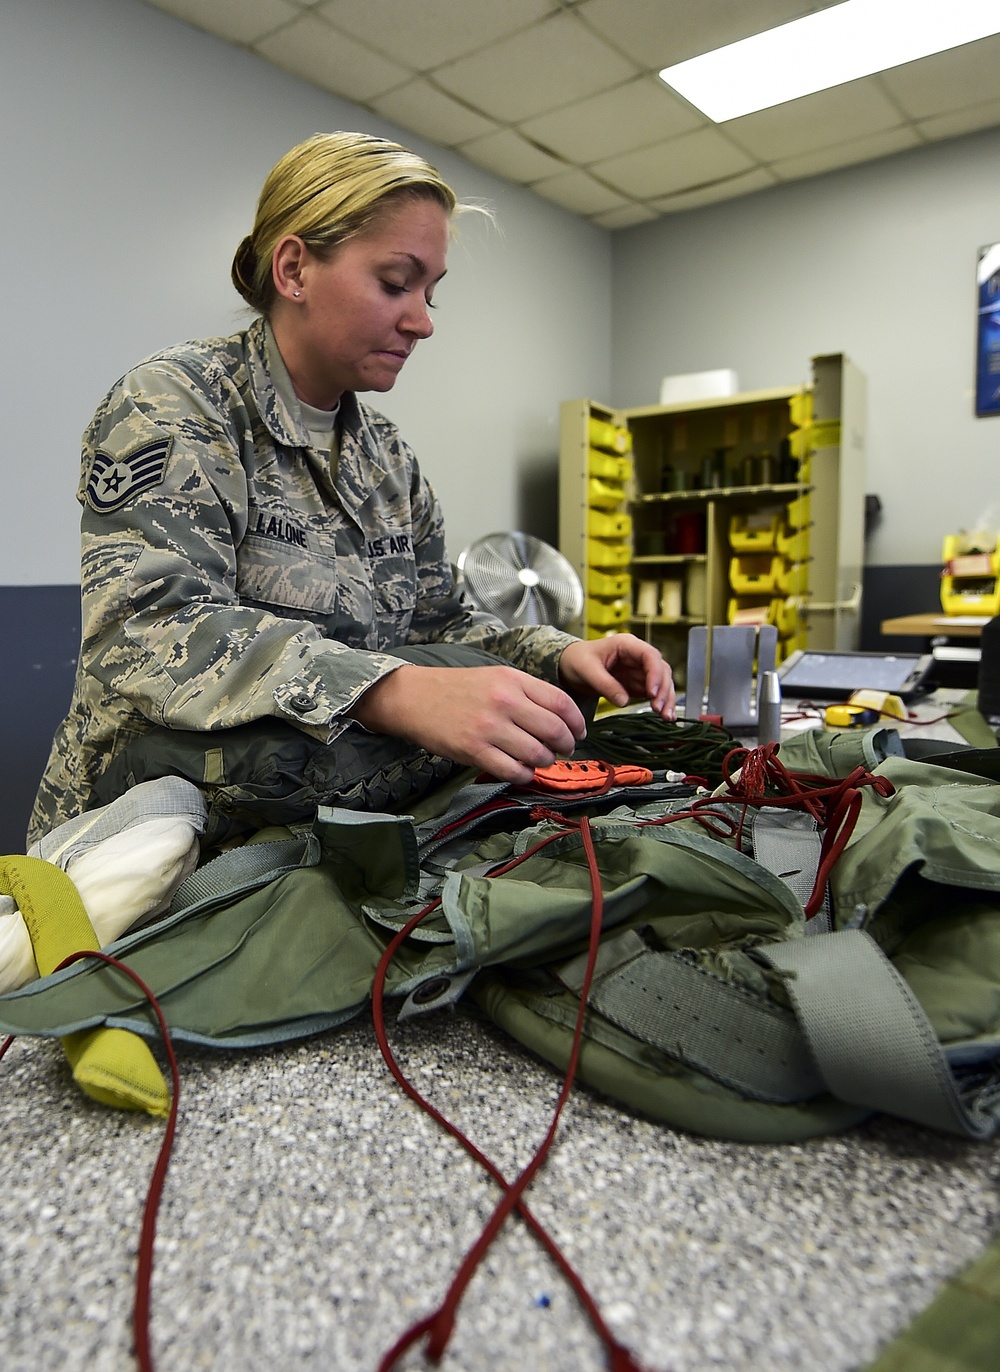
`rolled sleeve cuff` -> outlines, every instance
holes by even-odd
[[[337,647],[324,653],[322,645],[317,645],[317,650],[311,654],[309,663],[293,676],[275,687],[273,697],[278,715],[328,741],[332,741],[355,721],[345,717],[365,692],[378,681],[405,664],[401,659],[389,655]]]

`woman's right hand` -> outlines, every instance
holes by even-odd
[[[557,756],[568,756],[587,732],[583,715],[571,697],[560,688],[511,667],[436,668],[406,664],[373,683],[347,714],[369,730],[414,742],[427,751],[476,768],[513,784],[528,784],[535,768],[551,765]]]

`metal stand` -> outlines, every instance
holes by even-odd
[[[775,671],[777,630],[773,625],[716,625],[691,627],[688,639],[686,699],[686,713],[690,719],[705,714],[720,716],[726,728],[735,733],[756,733],[759,725],[760,682],[764,681],[764,673]],[[757,675],[753,672],[756,658]]]

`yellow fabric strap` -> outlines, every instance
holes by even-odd
[[[56,865],[28,856],[0,857],[0,892],[13,898],[26,924],[40,976],[48,976],[70,953],[99,948],[98,939],[78,893],[70,878]],[[169,1093],[162,1074],[146,1042],[136,1034],[121,1029],[101,1027],[68,1035],[61,1040],[77,1083],[86,1094],[101,1103],[165,1117],[169,1110]]]

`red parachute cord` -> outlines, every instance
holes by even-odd
[[[860,765],[844,778],[832,780],[820,774],[788,771],[777,755],[779,744],[771,743],[759,749],[736,748],[725,756],[722,770],[728,795],[716,795],[691,802],[691,812],[728,800],[743,805],[743,813],[734,836],[739,844],[747,808],[771,807],[801,809],[810,814],[824,832],[814,888],[803,910],[807,918],[812,918],[822,908],[831,871],[850,839],[862,807],[861,787],[869,786],[882,798],[893,796],[895,788],[887,777],[873,774]]]
[[[564,827],[580,829],[592,890],[589,952],[569,1063],[549,1128],[531,1161],[513,1183],[508,1183],[500,1171],[465,1134],[424,1098],[402,1073],[389,1044],[384,1021],[384,989],[389,966],[399,947],[419,923],[441,903],[437,899],[414,916],[391,941],[380,961],[373,988],[373,1021],[379,1045],[390,1071],[405,1093],[418,1104],[472,1156],[505,1192],[474,1246],[467,1252],[439,1308],[410,1327],[382,1357],[378,1372],[390,1372],[405,1351],[426,1336],[425,1354],[437,1365],[447,1348],[463,1294],[477,1267],[513,1209],[517,1210],[560,1268],[579,1299],[607,1350],[609,1372],[644,1372],[630,1350],[616,1340],[578,1274],[523,1200],[524,1192],[542,1166],[554,1140],[564,1106],[571,1091],[579,1059],[586,1004],[596,962],[603,919],[603,891],[589,823],[585,815],[578,820],[559,819]],[[489,875],[501,876],[562,835],[555,832],[522,854]]]
[[[157,1160],[152,1174],[145,1201],[138,1254],[133,1314],[134,1349],[141,1372],[155,1372],[150,1343],[151,1289],[157,1216],[176,1131],[180,1086],[179,1071],[170,1033],[157,998],[142,978],[128,966],[112,956],[97,950],[81,950],[68,956],[52,971],[59,971],[84,958],[94,958],[120,971],[133,981],[151,1005],[159,1024],[170,1069],[173,1089],[169,1113]],[[1,1059],[16,1036],[10,1035],[0,1047]]]

